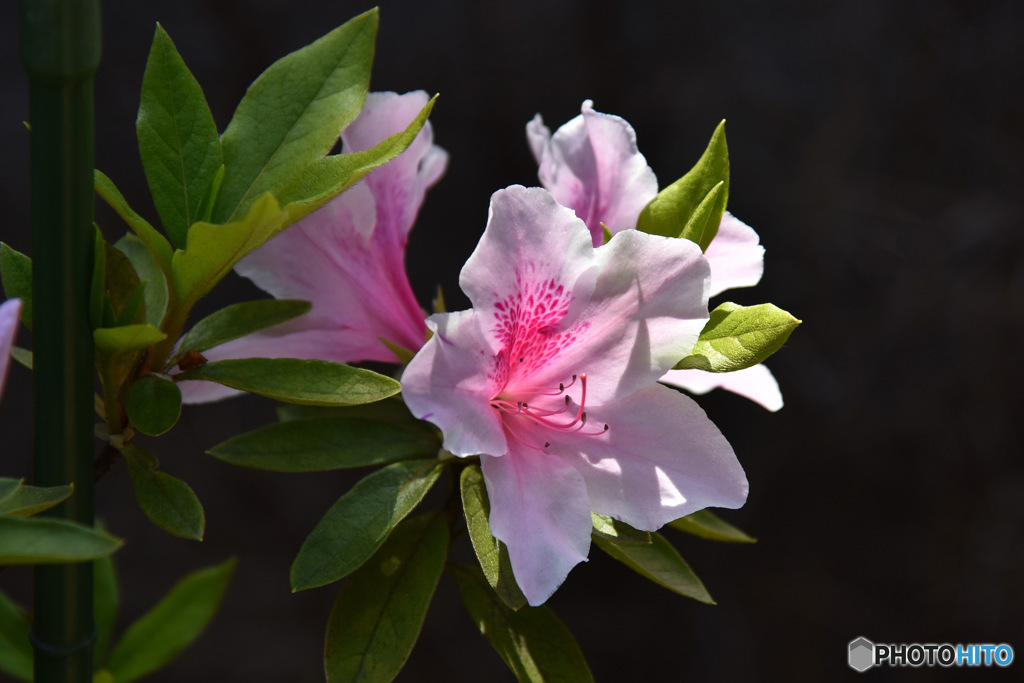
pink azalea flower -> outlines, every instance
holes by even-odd
[[[428,188],[437,183],[447,166],[447,152],[432,144],[433,136],[429,121],[406,151],[315,212],[294,224],[236,265],[237,271],[277,298],[312,301],[312,310],[301,318],[228,343],[204,353],[208,360],[255,357],[280,357],[318,359],[347,363],[366,361],[396,362],[395,355],[379,338],[414,351],[421,347],[426,337],[425,315],[412,293],[404,267],[404,253],[409,233]],[[343,153],[367,150],[390,135],[403,131],[428,101],[427,93],[420,91],[400,95],[388,92],[370,94],[360,115],[341,133]],[[205,402],[238,393],[212,382],[180,382],[186,402]]]
[[[22,304],[20,299],[15,298],[6,301],[0,305],[0,395],[2,395],[6,379],[11,351],[17,331]]]
[[[602,223],[614,234],[624,230],[635,229],[640,212],[658,193],[657,178],[638,149],[634,129],[621,117],[594,111],[591,100],[583,102],[581,114],[562,126],[552,135],[539,114],[527,125],[527,139],[538,165],[540,181],[561,204],[573,209],[588,225],[595,248],[604,242]],[[764,251],[754,230],[726,212],[721,221],[718,232],[705,254],[711,268],[711,297],[729,289],[756,285],[762,277]],[[777,383],[766,367],[740,378],[727,376],[735,373],[716,374],[713,378],[701,377],[712,373],[695,371],[669,373],[662,381],[700,394],[719,386],[749,398],[773,411],[783,405]]]
[[[514,186],[493,194],[486,231],[460,274],[460,286],[474,305],[471,310],[431,316],[427,323],[435,333],[407,367],[402,378],[403,396],[413,414],[438,426],[444,434],[444,448],[459,457],[479,455],[491,505],[490,531],[508,546],[514,575],[531,605],[542,604],[589,551],[592,510],[648,531],[707,506],[737,508],[745,502],[748,482],[729,444],[693,400],[656,382],[691,347],[707,320],[708,264],[696,244],[627,230],[596,250],[584,223],[543,189]]]

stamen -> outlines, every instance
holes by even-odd
[[[600,435],[609,431],[609,425],[604,423],[600,429],[587,430],[588,415],[585,409],[587,394],[587,376],[585,372],[578,375],[573,374],[570,384],[559,383],[558,389],[543,387],[516,387],[517,391],[528,392],[532,395],[551,396],[563,394],[566,389],[574,385],[578,379],[581,385],[581,393],[578,408],[570,421],[558,422],[551,418],[568,412],[573,402],[570,396],[566,394],[561,408],[555,409],[531,407],[527,401],[512,401],[505,399],[496,398],[491,401],[492,407],[509,416],[521,415],[534,423],[560,433],[577,433],[583,435]],[[513,429],[511,421],[503,421],[507,431],[513,439],[534,450],[542,450],[542,448],[529,443]],[[550,442],[545,442],[543,448],[550,447]]]

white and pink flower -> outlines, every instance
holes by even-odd
[[[709,266],[698,246],[688,241],[623,230],[601,248],[594,247],[586,224],[543,189],[514,186],[493,194],[486,231],[460,275],[460,285],[474,306],[470,310],[432,316],[427,323],[435,333],[407,367],[402,378],[403,396],[413,414],[441,428],[445,449],[460,457],[479,455],[491,505],[490,527],[494,536],[507,544],[515,577],[531,605],[543,603],[590,550],[591,510],[648,531],[707,506],[737,508],[746,501],[747,480],[728,442],[693,400],[657,382],[693,345],[707,320]]]
[[[587,225],[595,248],[604,242],[602,223],[613,235],[622,231],[635,229],[640,212],[658,193],[657,178],[638,149],[634,129],[621,117],[594,111],[591,100],[583,102],[581,114],[551,133],[538,113],[527,125],[527,139],[539,167],[539,179],[560,203],[572,209]],[[705,253],[711,269],[710,297],[729,289],[756,285],[762,277],[764,250],[755,231],[727,212],[723,216],[716,236]],[[708,373],[698,370],[669,372],[661,381],[699,394],[720,387],[750,399],[773,411],[782,407],[782,396],[776,380],[764,366],[756,370],[727,373]]]
[[[428,121],[408,149],[315,212],[291,226],[236,265],[236,270],[276,298],[312,301],[312,310],[301,318],[221,345],[203,354],[209,360],[256,357],[319,359],[345,363],[365,361],[397,362],[395,355],[380,338],[415,352],[426,338],[425,315],[411,290],[405,270],[404,258],[408,235],[428,189],[438,181],[447,167],[447,152],[433,144],[432,128]],[[362,151],[405,129],[430,99],[423,91],[400,95],[388,92],[370,93],[361,114],[341,133],[343,153]],[[202,402],[220,399],[237,392],[212,382],[190,381],[178,383],[186,402]]]
[[[0,305],[0,395],[2,395],[6,379],[11,352],[18,327],[22,303],[21,299],[8,299]]]

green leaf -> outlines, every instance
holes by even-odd
[[[397,394],[401,385],[395,380],[371,371],[328,361],[279,358],[273,359],[253,358],[227,360],[207,363],[176,376],[178,380],[200,379],[217,382],[226,386],[286,402],[311,405],[352,405],[372,402]]]
[[[598,534],[592,535],[593,540],[606,553],[648,579],[678,594],[709,604],[715,604],[701,581],[674,548],[659,534],[653,533],[651,545],[619,545]]]
[[[668,523],[673,528],[703,538],[716,541],[742,543],[755,543],[756,539],[721,519],[710,511],[705,509]]]
[[[440,475],[442,466],[437,460],[416,460],[392,464],[365,477],[331,507],[304,542],[291,568],[291,585],[294,592],[328,584],[344,577],[363,564],[384,542],[395,526],[414,509]]]
[[[106,668],[118,683],[128,683],[162,667],[189,645],[200,635],[214,615],[222,599],[237,561],[232,559],[221,564],[192,573],[181,580],[152,609],[131,625],[114,648]]]
[[[65,500],[71,495],[73,488],[72,484],[48,487],[38,487],[26,485],[20,486],[4,495],[4,482],[17,481],[19,480],[0,479],[0,515],[7,515],[15,517],[30,517],[55,506]]]
[[[430,602],[445,564],[449,539],[446,517],[440,514],[429,514],[404,521],[396,527],[386,543],[346,581],[332,609],[325,638],[324,664],[328,683],[386,683],[398,674],[416,643]]]
[[[681,238],[687,239],[699,245],[703,245],[705,232],[712,230],[716,232],[724,211],[725,193],[725,182],[718,182],[694,210],[685,224],[679,236]]]
[[[627,524],[609,516],[601,515],[591,512],[594,536],[600,536],[612,543],[619,545],[648,545],[652,543],[650,532],[635,529]]]
[[[212,220],[212,213],[217,200],[219,196],[226,170],[222,163],[215,173],[208,189],[202,200],[199,210],[198,221],[209,222]]]
[[[405,348],[382,337],[378,337],[378,340],[382,342],[394,355],[397,361],[403,365],[407,365],[415,355],[415,352]]]
[[[268,193],[259,197],[239,220],[224,224],[197,222],[190,229],[187,249],[174,252],[171,266],[173,294],[183,311],[189,311],[196,302],[207,293],[246,255],[260,246],[289,223],[288,215],[273,195]]]
[[[26,349],[15,346],[11,347],[11,357],[17,362],[28,369],[32,371],[34,362],[33,356],[33,352]]]
[[[156,436],[164,433],[173,427],[181,413],[182,400],[181,391],[173,381],[154,375],[149,375],[136,380],[130,387],[125,405],[128,418],[139,431],[147,435]]]
[[[727,205],[729,193],[729,163],[724,120],[717,127],[705,151],[695,166],[684,176],[661,191],[642,211],[638,219],[637,229],[653,234],[674,237],[680,236],[698,207],[719,183],[723,183],[720,199],[714,203],[714,208],[705,219],[706,227],[702,232],[699,244],[704,251],[717,233],[722,214]]]
[[[436,95],[421,110],[415,119],[401,132],[390,136],[369,150],[345,154],[330,155],[320,159],[294,176],[280,192],[279,197],[289,214],[289,220],[295,221],[318,208],[337,195],[363,178],[371,171],[396,157],[408,148],[427,121],[436,100]]]
[[[384,464],[413,458],[436,457],[440,447],[440,441],[431,433],[418,429],[410,429],[383,422],[362,419],[327,417],[295,420],[268,426],[252,432],[234,437],[207,451],[218,459],[240,466],[283,472],[299,472],[322,471]]]
[[[101,285],[100,293],[105,289],[108,293],[114,316],[118,326],[143,322],[144,315],[139,315],[144,294],[139,277],[127,256],[115,247],[107,243],[100,237],[97,242],[97,251],[102,249],[105,255],[103,261],[105,265],[105,280]]]
[[[106,661],[110,645],[119,605],[119,595],[116,572],[112,558],[106,557],[95,562],[93,575],[94,583],[94,616],[97,632],[97,638],[93,647],[93,662],[94,670],[102,667]]]
[[[3,514],[2,511],[8,497],[12,496],[23,486],[23,479],[17,479],[2,477],[0,477],[0,514]]]
[[[297,175],[330,151],[342,129],[356,117],[364,103],[368,87],[378,20],[378,11],[372,10],[352,19],[311,44],[276,61],[250,86],[222,137],[226,175],[214,215],[217,220],[226,222],[245,214],[251,203],[266,192],[277,193]]]
[[[29,257],[13,249],[5,243],[0,242],[0,275],[6,299],[19,298],[23,301],[20,316],[22,322],[28,329],[32,330],[33,318],[32,262]]]
[[[461,598],[472,619],[520,682],[548,682],[581,683],[594,680],[578,645],[570,632],[547,606],[529,607],[516,611],[511,609],[491,590],[478,568],[450,564],[449,569],[456,582]]]
[[[127,233],[114,244],[115,248],[126,255],[142,283],[144,282],[145,322],[160,328],[168,303],[168,289],[166,277],[150,251],[138,237],[131,233]]]
[[[153,226],[131,209],[126,200],[110,179],[97,169],[95,175],[95,191],[132,229],[153,255],[156,261],[164,272],[169,272],[173,248],[166,238],[157,231]]]
[[[675,369],[698,369],[714,372],[728,372],[747,368],[762,362],[781,347],[801,321],[771,304],[761,304],[745,308],[729,301],[718,306],[711,314],[691,354],[676,364]]]
[[[507,606],[514,610],[518,610],[526,604],[527,600],[516,582],[512,569],[507,548],[503,543],[492,536],[489,529],[489,501],[481,469],[476,464],[465,467],[460,478],[461,495],[468,533],[481,568],[488,583]]]
[[[200,321],[186,334],[180,346],[179,356],[188,351],[201,352],[245,335],[286,322],[307,313],[313,307],[307,301],[267,299],[240,303],[230,305],[214,313]]]
[[[202,540],[205,527],[205,515],[201,504],[193,491],[185,482],[157,470],[158,463],[156,457],[131,443],[120,449],[125,458],[137,500],[144,513],[152,522],[172,535],[193,540]]]
[[[123,541],[106,533],[67,520],[46,518],[21,518],[3,515],[0,519],[0,565],[43,564],[74,562],[92,560],[111,554],[121,547]]]
[[[606,244],[612,239],[613,235],[608,227],[602,222],[601,224],[603,236],[603,244]]]
[[[144,349],[165,339],[167,335],[156,327],[150,324],[134,324],[119,327],[95,329],[93,335],[97,351],[110,355],[134,352]]]
[[[24,681],[32,681],[34,653],[30,640],[31,623],[27,616],[2,592],[0,592],[0,671]]]
[[[189,226],[200,218],[202,200],[222,163],[221,147],[217,129],[201,88],[185,64],[167,33],[158,23],[144,73],[137,122],[137,137],[145,174],[158,212],[172,243],[180,248],[185,248]]]

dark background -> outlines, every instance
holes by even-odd
[[[730,209],[758,231],[767,250],[765,276],[758,288],[726,295],[744,304],[772,301],[805,321],[770,363],[787,402],[776,415],[731,394],[712,394],[699,400],[735,447],[751,482],[747,507],[722,515],[761,539],[754,547],[714,544],[669,532],[720,604],[702,606],[651,585],[595,550],[549,602],[577,636],[598,680],[836,680],[857,675],[846,666],[846,644],[861,634],[877,642],[1011,643],[1024,658],[1024,471],[1020,408],[1024,286],[1022,215],[1022,4],[1010,1],[681,2],[647,3],[564,1],[504,3],[463,1],[383,3],[372,89],[442,93],[432,119],[437,141],[452,154],[449,171],[424,204],[407,256],[412,281],[423,305],[440,282],[453,308],[464,306],[456,276],[483,228],[491,192],[513,183],[536,184],[536,169],[525,142],[524,125],[539,110],[553,129],[578,113],[583,98],[628,120],[663,186],[691,167],[720,118],[727,118],[733,176]],[[357,474],[284,475],[235,469],[202,453],[216,442],[274,419],[271,403],[249,397],[189,410],[168,437],[153,443],[165,470],[190,482],[206,506],[209,530],[202,545],[170,538],[148,523],[135,506],[123,466],[97,487],[98,513],[129,543],[116,557],[124,584],[121,624],[137,618],[184,573],[235,554],[240,560],[235,581],[210,631],[153,681],[320,681],[323,630],[337,587],[289,594],[288,567],[306,534]],[[204,88],[221,131],[247,86],[267,65],[367,8],[361,4],[296,0],[140,3],[106,2],[104,61],[96,80],[97,162],[142,213],[153,218],[133,134],[139,87],[154,23],[161,20]],[[29,253],[27,102],[12,6],[1,23],[0,238]],[[464,613],[449,577],[443,578],[419,642],[400,681],[506,680],[512,678]],[[0,474],[29,474],[28,371],[14,367],[0,414]],[[1018,660],[1009,671],[876,670],[866,676],[879,680],[1012,679],[1024,665]],[[260,293],[232,275],[198,312]],[[25,597],[30,573],[12,568],[0,577],[4,590]],[[110,240],[126,230],[108,210],[98,216]]]

